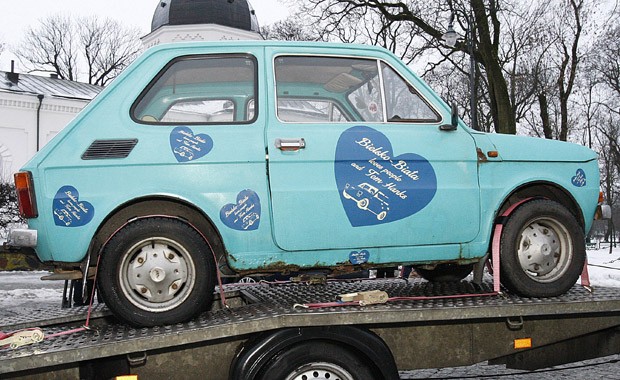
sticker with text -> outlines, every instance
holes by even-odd
[[[335,178],[341,201],[351,225],[355,227],[381,224],[396,221],[417,213],[429,204],[435,195],[437,188],[436,174],[431,164],[423,157],[414,153],[395,154],[392,149],[392,144],[384,134],[372,128],[364,126],[355,126],[344,131],[338,140],[335,157]]]
[[[350,263],[355,265],[367,263],[369,260],[370,255],[369,251],[365,250],[362,250],[358,251],[354,251],[350,252],[349,257],[349,259]]]
[[[68,227],[75,227],[84,226],[92,220],[95,210],[91,203],[79,199],[79,193],[75,187],[66,185],[60,188],[55,195],[53,202],[53,213],[54,221],[57,226]]]
[[[576,175],[572,177],[571,181],[574,186],[578,187],[582,187],[586,186],[586,176],[585,172],[581,169],[576,170]]]
[[[208,134],[195,134],[189,127],[175,127],[170,134],[170,143],[171,149],[175,157],[178,162],[188,162],[196,160],[204,156],[210,152],[213,147],[213,140]]]
[[[251,190],[247,189],[240,192],[237,196],[236,203],[227,204],[220,210],[220,218],[225,225],[233,229],[241,231],[248,231],[258,229],[260,221],[261,209],[260,199],[257,193]]]

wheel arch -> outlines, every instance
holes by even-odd
[[[263,333],[247,341],[231,363],[229,379],[255,379],[264,365],[268,364],[273,356],[284,350],[297,344],[312,341],[323,341],[335,343],[344,348],[371,361],[375,373],[385,380],[398,379],[398,371],[391,351],[382,339],[370,331],[361,328],[348,326],[318,326],[316,327],[292,328]]]
[[[497,211],[496,220],[511,206],[529,198],[545,198],[556,202],[562,205],[572,213],[581,227],[585,227],[585,222],[582,210],[578,203],[569,191],[555,183],[544,181],[537,181],[524,184],[516,188],[506,197]]]
[[[233,273],[227,263],[227,256],[221,235],[210,218],[194,205],[186,201],[180,199],[162,196],[153,196],[134,199],[120,205],[107,215],[98,228],[92,239],[89,249],[92,265],[96,265],[97,255],[110,236],[129,221],[138,217],[159,216],[169,216],[179,218],[198,230],[207,239],[217,258],[217,267],[228,275]]]

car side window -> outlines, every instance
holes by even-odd
[[[347,118],[335,102],[329,100],[319,99],[287,98],[282,98],[278,99],[278,116],[282,121],[291,122],[346,122]]]
[[[277,100],[277,115],[280,120],[286,122],[319,122],[376,121],[383,121],[383,113],[378,66],[376,60],[338,57],[310,56],[280,56],[275,59],[275,73]]]
[[[168,64],[142,93],[131,109],[132,118],[137,122],[149,124],[209,124],[250,123],[256,116],[254,103],[257,97],[257,69],[255,60],[252,56],[228,55],[181,57]]]
[[[415,122],[436,122],[440,120],[440,117],[421,96],[416,89],[407,82],[393,69],[388,65],[383,62],[381,63],[385,92],[386,110],[388,122],[412,121]]]

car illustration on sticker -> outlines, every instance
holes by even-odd
[[[375,215],[378,220],[383,220],[387,216],[389,209],[388,197],[377,188],[367,183],[360,184],[356,187],[348,183],[347,183],[342,193],[345,199],[348,199],[356,202],[358,208],[369,212]]]

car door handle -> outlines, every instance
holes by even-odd
[[[305,138],[291,138],[287,139],[277,138],[275,141],[275,147],[282,151],[297,151],[306,147]]]

